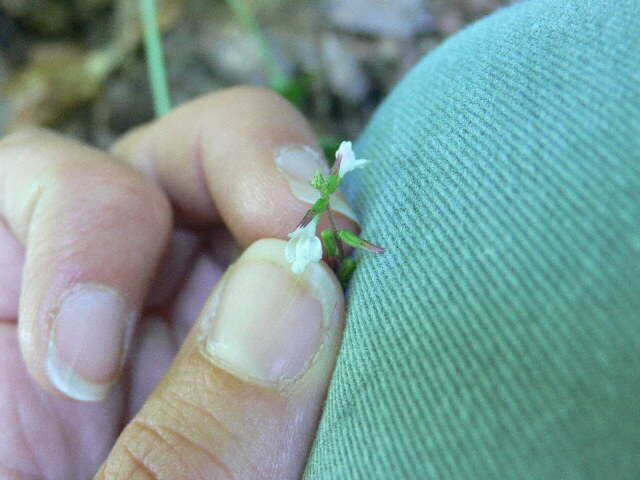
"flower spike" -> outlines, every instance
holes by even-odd
[[[357,159],[353,151],[351,142],[343,141],[336,152],[335,161],[328,174],[324,175],[321,171],[316,172],[309,183],[319,193],[319,197],[312,206],[305,214],[295,230],[289,234],[290,239],[286,244],[284,253],[287,261],[291,263],[291,269],[296,274],[303,274],[309,263],[318,262],[322,259],[324,252],[327,263],[334,271],[345,288],[356,266],[355,260],[345,255],[343,244],[348,245],[378,254],[384,253],[385,249],[361,238],[349,230],[338,230],[330,204],[331,196],[337,191],[344,176],[351,171],[365,166],[371,161],[363,159]],[[331,229],[322,231],[319,238],[316,234],[317,227],[321,218],[326,212]]]

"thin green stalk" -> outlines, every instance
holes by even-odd
[[[160,116],[170,111],[171,105],[162,42],[157,19],[156,0],[140,0],[140,8],[143,26],[144,38],[148,75],[149,81],[151,86],[154,108],[156,116]]]
[[[257,43],[261,53],[266,71],[268,83],[271,88],[277,91],[281,91],[289,82],[288,76],[281,67],[276,58],[254,15],[253,11],[246,0],[226,0],[227,4],[234,14],[245,27],[252,35]]]

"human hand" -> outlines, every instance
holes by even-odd
[[[313,201],[302,179],[310,177],[322,157],[299,145],[315,145],[306,121],[278,96],[259,89],[235,88],[188,103],[163,118],[126,136],[108,154],[41,130],[20,132],[0,142],[0,257],[0,461],[1,479],[88,479],[97,472],[98,479],[299,478],[313,437],[339,344],[343,319],[343,294],[331,271],[323,264],[310,265],[304,275],[294,277],[283,258],[283,240],[261,240],[248,249],[222,278],[230,253],[225,231],[243,248],[265,237],[286,238]],[[355,229],[355,223],[340,213],[337,218],[341,228]],[[170,363],[170,369],[156,389],[149,394]],[[336,211],[350,214],[344,203]]]

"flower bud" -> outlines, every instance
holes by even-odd
[[[338,251],[335,236],[333,230],[325,230],[321,232],[321,239],[326,252],[329,257],[333,257],[337,256]]]
[[[384,252],[386,250],[384,248],[377,246],[359,237],[351,231],[347,230],[340,230],[338,233],[338,237],[344,242],[349,245],[353,247],[363,249],[375,253],[379,254]]]

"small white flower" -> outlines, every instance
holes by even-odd
[[[352,142],[348,141],[342,141],[336,153],[336,159],[340,158],[339,177],[343,178],[345,174],[353,170],[366,166],[371,161],[363,159],[356,159],[355,155],[352,148]]]
[[[286,260],[292,264],[291,269],[296,274],[300,274],[304,272],[308,264],[312,262],[318,262],[322,257],[322,245],[320,240],[316,235],[316,230],[320,217],[319,214],[313,218],[309,224],[304,227],[298,227],[294,232],[287,234],[290,238],[286,245],[284,253]]]

